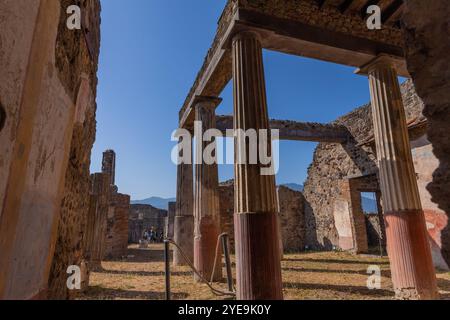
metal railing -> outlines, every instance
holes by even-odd
[[[222,233],[218,238],[216,247],[216,251],[213,270],[216,269],[220,254],[220,243],[222,246],[225,258],[225,262],[227,277],[228,291],[223,291],[212,286],[213,281],[214,271],[212,272],[212,276],[210,280],[207,280],[195,267],[188,257],[177,243],[171,239],[165,239],[164,244],[165,250],[164,254],[165,262],[165,283],[166,289],[165,296],[166,300],[171,300],[171,288],[170,277],[171,273],[170,268],[170,244],[174,245],[179,251],[181,256],[192,270],[199,278],[203,282],[208,286],[215,295],[220,296],[225,296],[236,297],[233,281],[231,261],[229,251],[229,239],[228,234]]]

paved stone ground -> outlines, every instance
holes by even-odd
[[[388,260],[369,256],[355,256],[347,253],[335,252],[288,254],[282,264],[285,299],[358,299],[391,299],[393,295]],[[91,287],[80,299],[164,299],[164,276],[163,245],[153,245],[147,250],[141,250],[134,246],[129,247],[127,260],[118,261],[107,261],[102,263],[104,270],[91,274]],[[194,283],[192,274],[187,267],[172,268],[172,290],[174,294],[174,299],[223,299],[212,294],[206,285]],[[382,271],[382,290],[369,290],[366,285],[367,277],[367,269],[369,265],[379,265]],[[438,279],[439,286],[443,299],[450,299],[450,273],[438,272]],[[227,281],[215,285],[225,290]]]

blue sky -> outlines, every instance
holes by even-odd
[[[92,155],[91,173],[100,171],[102,152],[110,148],[117,152],[116,182],[120,191],[131,195],[133,199],[143,199],[151,196],[174,197],[176,190],[176,166],[171,162],[170,155],[174,144],[171,140],[171,133],[177,128],[179,111],[202,63],[215,34],[217,24],[226,0],[128,0],[102,0],[102,32],[97,103],[97,136]],[[264,50],[264,59],[269,112],[271,118],[304,121],[329,122],[369,101],[369,91],[367,79],[353,74],[353,68]],[[280,169],[276,183],[303,183],[313,155],[315,144],[307,142],[280,142]],[[217,109],[217,114],[232,114],[232,89],[230,83],[221,95],[224,103]],[[219,166],[220,179],[225,181],[233,176],[232,165]]]

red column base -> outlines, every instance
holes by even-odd
[[[391,266],[392,279],[397,299],[436,299],[439,297],[437,288],[435,270],[433,264],[424,215],[423,210],[406,210],[404,211],[386,213],[385,217],[387,244],[387,248]]]
[[[199,272],[210,282],[212,274],[213,273],[214,261],[216,254],[216,249],[219,233],[219,229],[212,217],[205,217],[201,219],[200,232],[201,236],[194,238],[194,265]],[[222,266],[221,251],[219,251],[219,255],[214,273],[213,281],[218,281],[222,280]],[[202,280],[195,274],[195,279],[198,283]]]
[[[281,269],[280,253],[277,223],[277,217],[275,213],[240,213],[235,215],[236,270],[237,272],[237,299],[242,300],[283,300]]]

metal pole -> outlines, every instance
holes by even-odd
[[[229,252],[229,236],[225,233],[222,237],[222,243],[225,260],[227,276],[227,280],[229,291],[232,292],[234,291],[233,286],[233,281],[231,263]]]
[[[170,244],[169,240],[164,240],[164,245],[165,249],[164,253],[165,263],[165,276],[166,286],[166,290],[165,294],[166,300],[171,300],[170,283]]]

